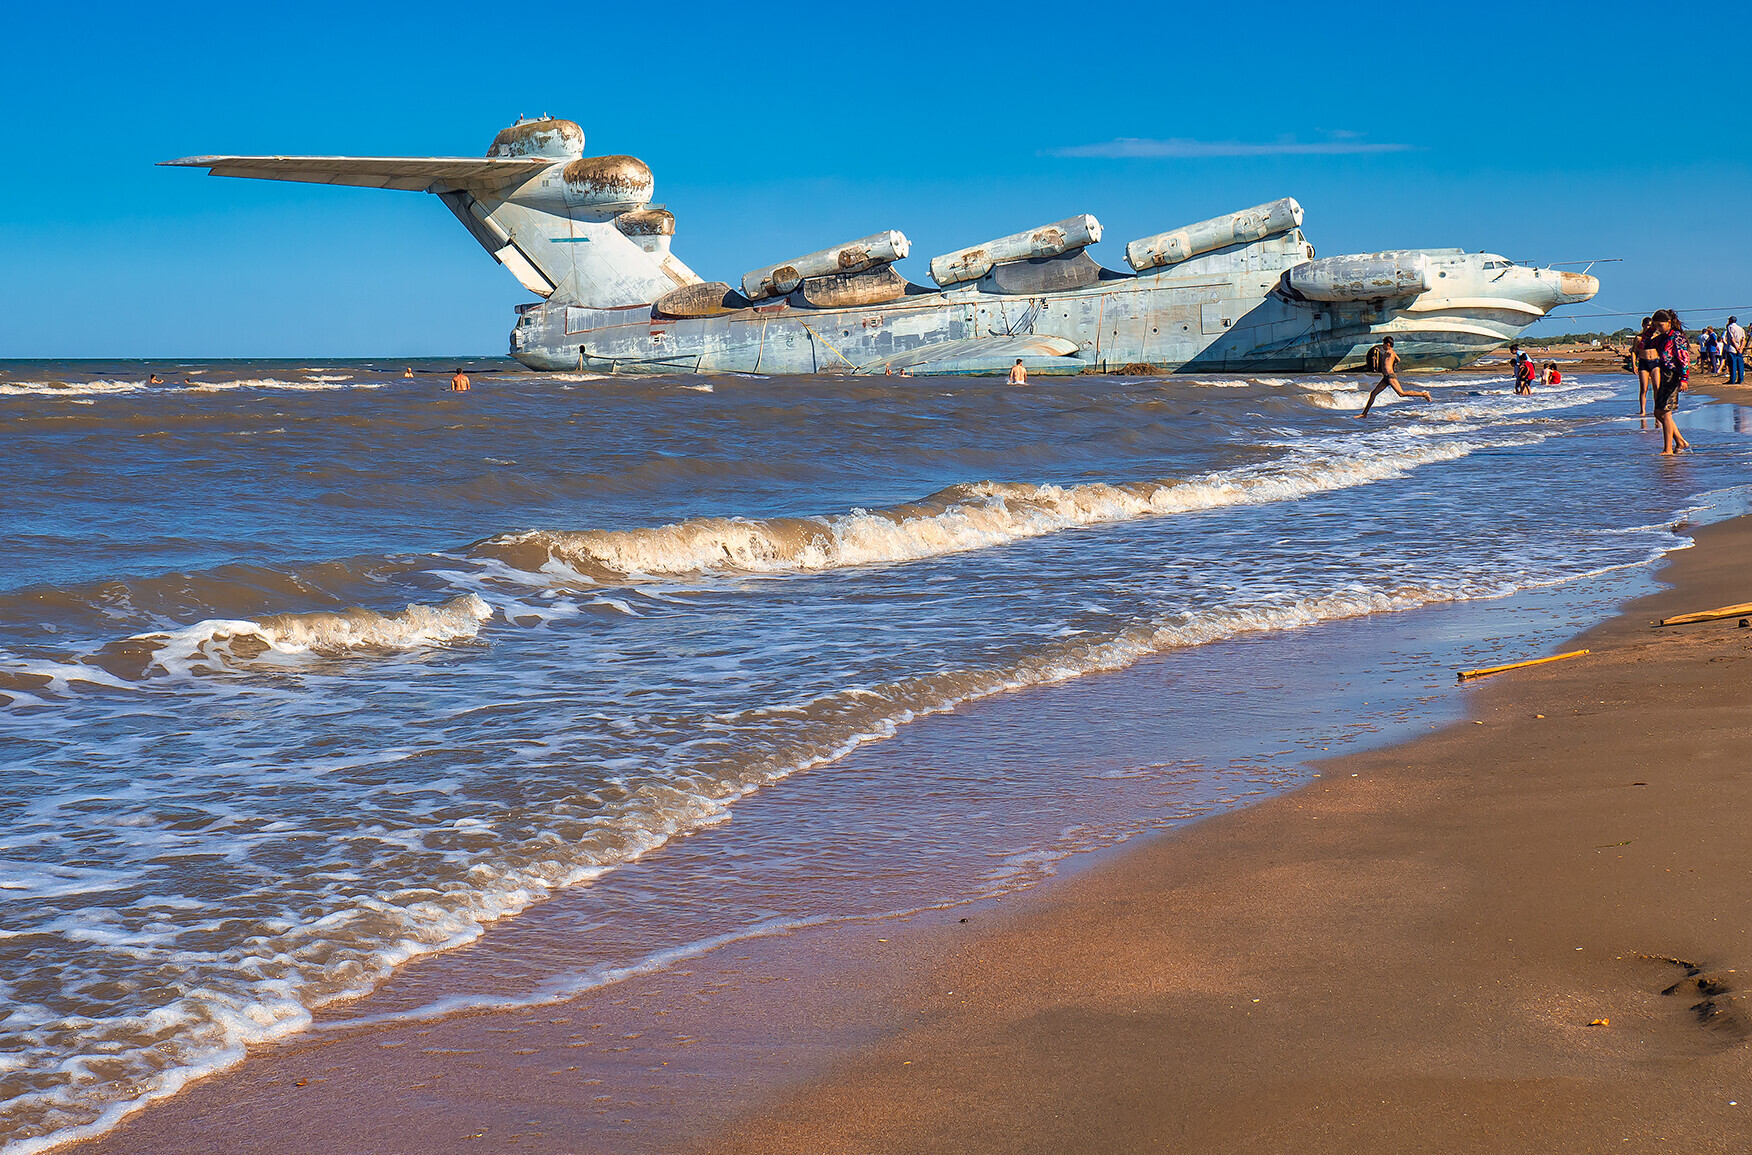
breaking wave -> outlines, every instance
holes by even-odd
[[[438,605],[411,604],[401,611],[386,614],[363,608],[268,615],[260,619],[206,619],[184,627],[140,633],[68,661],[0,659],[0,703],[18,707],[46,706],[73,693],[72,683],[133,691],[144,678],[191,676],[283,656],[388,653],[472,640],[494,612],[477,594],[467,593]]]
[[[856,510],[833,516],[765,519],[701,518],[660,527],[625,530],[535,531],[495,536],[472,546],[474,556],[493,558],[521,571],[554,573],[557,567],[593,580],[730,571],[754,573],[802,573],[859,565],[895,563],[994,546],[1074,528],[1196,510],[1288,500],[1400,476],[1421,465],[1459,458],[1482,446],[1482,442],[1450,441],[1388,450],[1362,448],[1349,456],[1298,452],[1268,464],[1188,478],[1116,484],[1044,485],[987,481],[951,486],[915,502],[880,510]]]
[[[40,398],[73,398],[97,395],[113,395],[147,391],[158,387],[135,381],[96,380],[85,382],[68,382],[53,380],[37,382],[0,382],[0,396],[26,396]]]
[[[19,396],[46,399],[66,399],[137,394],[205,393],[240,390],[326,391],[348,389],[378,389],[386,387],[386,381],[357,381],[348,376],[334,375],[317,375],[307,379],[253,378],[229,380],[207,380],[152,384],[146,381],[101,379],[79,382],[54,380],[40,381],[0,381],[0,396]]]
[[[176,630],[135,635],[131,640],[164,641],[168,657],[176,654],[192,656],[237,639],[252,639],[277,652],[333,654],[349,650],[399,650],[475,637],[480,626],[493,612],[477,594],[465,594],[437,606],[411,604],[398,613],[384,614],[358,607],[342,611],[314,611],[272,615],[259,620],[207,620]]]

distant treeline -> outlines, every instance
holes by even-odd
[[[1604,344],[1615,342],[1626,342],[1636,335],[1636,329],[1626,327],[1614,332],[1585,332],[1535,337],[1524,337],[1518,342],[1525,347],[1539,348],[1580,343],[1585,344],[1597,340]]]

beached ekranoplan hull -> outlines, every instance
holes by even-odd
[[[675,217],[652,205],[651,171],[634,157],[583,157],[583,132],[572,122],[546,118],[520,122],[501,133],[485,158],[201,157],[165,162],[227,175],[430,191],[438,195],[479,242],[542,300],[520,307],[510,353],[532,369],[642,373],[818,373],[1002,374],[1019,359],[1034,373],[1067,374],[1141,365],[1186,372],[1300,372],[1355,368],[1372,345],[1390,333],[1408,365],[1457,367],[1507,342],[1558,305],[1588,300],[1599,290],[1593,276],[1518,265],[1494,254],[1427,248],[1318,259],[1301,232],[1302,209],[1288,198],[1129,243],[1126,274],[1097,266],[1084,251],[1102,237],[1099,222],[1084,215],[932,259],[933,288],[905,282],[891,266],[909,253],[905,236],[891,231],[749,272],[739,287],[703,280],[670,252]]]

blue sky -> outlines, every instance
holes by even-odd
[[[430,195],[217,179],[152,163],[202,152],[478,155],[519,114],[550,113],[580,122],[592,154],[632,152],[654,168],[658,196],[679,218],[675,250],[706,278],[735,281],[745,269],[890,227],[908,234],[915,254],[902,269],[921,281],[930,255],[1080,212],[1096,214],[1110,238],[1091,253],[1120,268],[1125,240],[1289,194],[1306,208],[1305,232],[1322,254],[1425,245],[1487,249],[1535,263],[1614,257],[1593,310],[1644,312],[1656,307],[1752,309],[1752,150],[1746,130],[1748,17],[1728,5],[1675,6],[1654,17],[1624,5],[862,5],[858,6],[422,4],[10,6],[0,154],[10,175],[0,217],[0,357],[383,356],[501,353],[522,291]]]

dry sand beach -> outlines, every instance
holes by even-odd
[[[1752,967],[1752,846],[1746,744],[1752,729],[1752,634],[1732,620],[1656,631],[1653,618],[1746,600],[1752,517],[1705,527],[1659,573],[1667,587],[1575,640],[1590,657],[1507,674],[1469,689],[1470,717],[1415,742],[1326,762],[1310,786],[1114,853],[1091,869],[1027,896],[892,925],[856,924],[719,951],[696,963],[548,1006],[318,1034],[267,1050],[77,1148],[82,1151],[708,1151],[712,1152],[1429,1151],[1746,1150],[1752,1138],[1752,1008],[1740,991]],[[642,1016],[651,1026],[606,1040],[602,1030]]]

